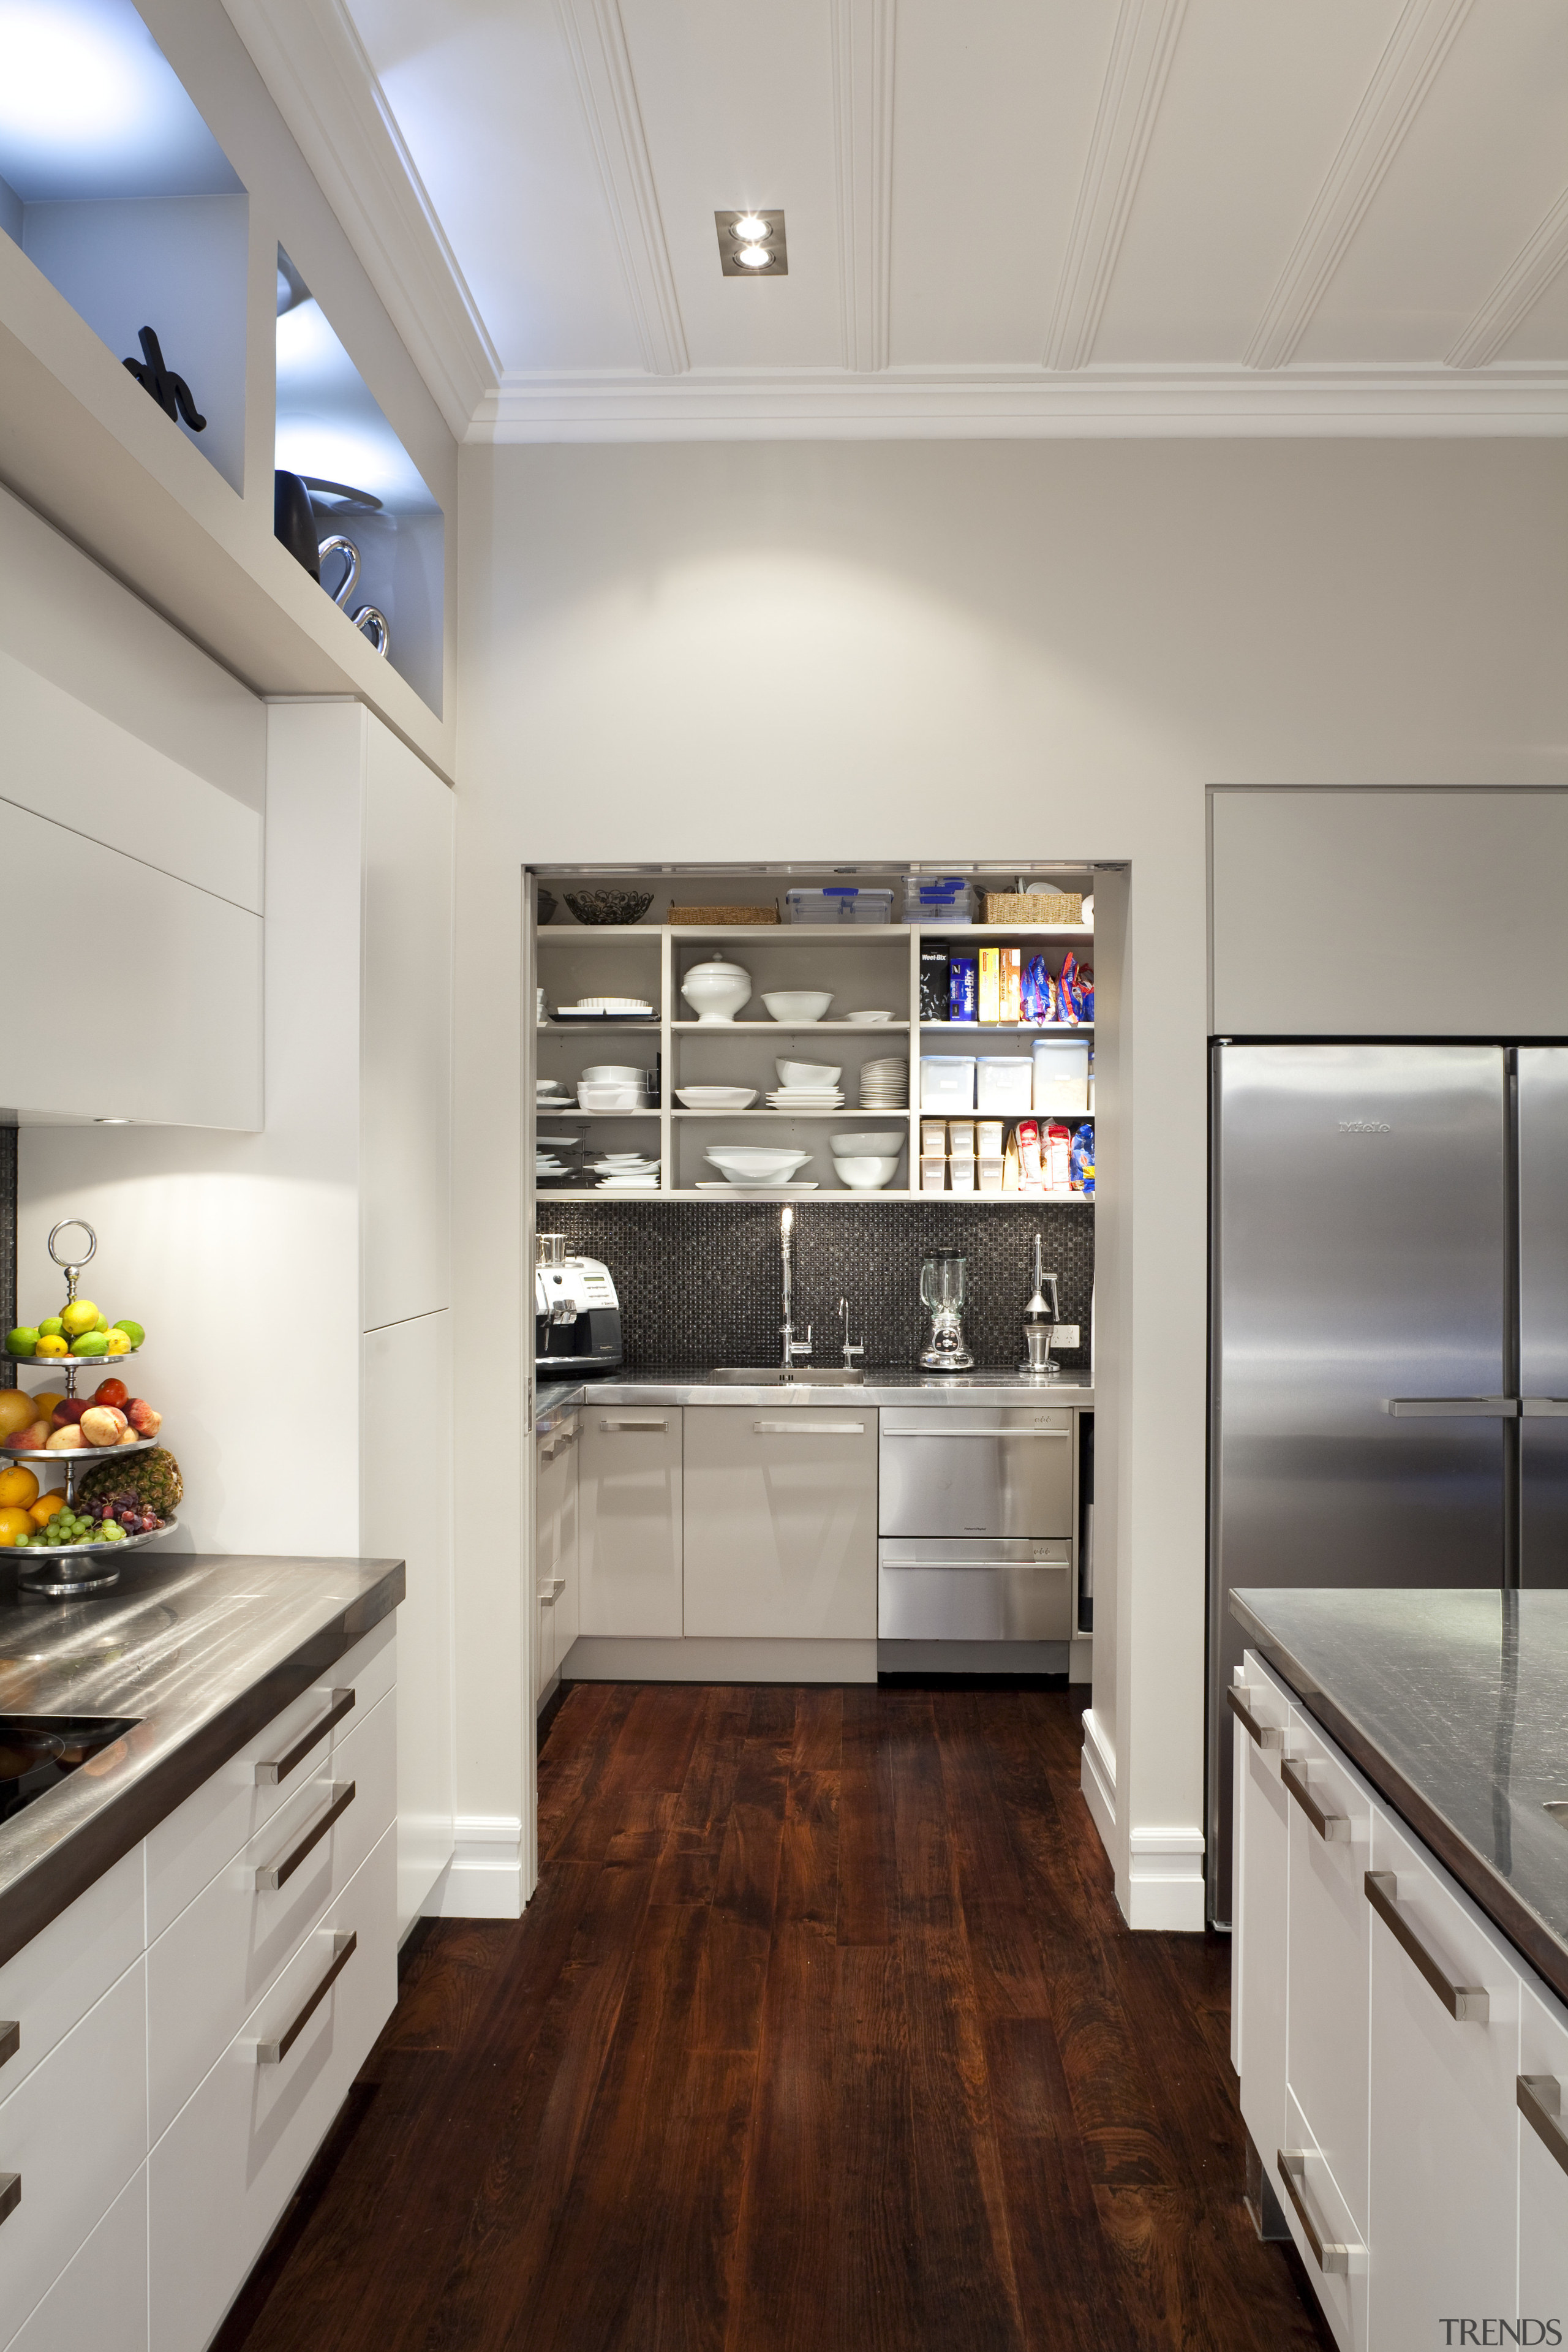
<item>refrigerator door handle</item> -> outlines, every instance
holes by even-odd
[[[1526,1398],[1521,1401],[1520,1411],[1522,1418],[1568,1418],[1568,1400],[1547,1398]]]
[[[1393,1417],[1517,1419],[1521,1407],[1517,1398],[1500,1396],[1473,1396],[1443,1398],[1405,1398],[1389,1400],[1386,1409]]]

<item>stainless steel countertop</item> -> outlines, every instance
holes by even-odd
[[[137,1717],[136,1729],[0,1825],[0,1963],[6,1961],[400,1603],[406,1585],[402,1561],[192,1554],[156,1559],[145,1553],[127,1563],[119,1586],[100,1597],[61,1603],[20,1596],[13,1574],[0,1577],[0,1713]]]
[[[1249,1590],[1232,1592],[1230,1607],[1258,1650],[1387,1801],[1560,1996],[1568,2001],[1568,1832],[1543,1807],[1568,1799],[1568,1591],[1476,1590]]]
[[[829,1405],[883,1407],[997,1406],[1058,1404],[1088,1411],[1094,1406],[1093,1389],[1067,1375],[1036,1379],[1003,1371],[942,1375],[871,1369],[860,1383],[812,1383],[810,1366],[802,1366],[790,1386],[744,1387],[712,1382],[701,1370],[677,1369],[561,1385],[540,1384],[536,1390],[535,1431],[548,1434],[555,1414],[590,1400],[611,1405],[721,1405],[795,1407],[816,1411]]]

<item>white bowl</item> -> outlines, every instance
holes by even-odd
[[[710,1111],[742,1109],[749,1108],[757,1099],[757,1090],[753,1088],[709,1085],[676,1089],[677,1099],[689,1109]]]
[[[691,968],[680,983],[680,994],[697,1013],[699,1024],[731,1024],[752,995],[751,977],[744,969],[718,958]]]
[[[836,1172],[844,1185],[854,1190],[880,1190],[889,1182],[898,1167],[898,1154],[890,1155],[842,1158],[836,1159]]]
[[[603,1084],[579,1086],[578,1104],[581,1108],[592,1111],[637,1111],[647,1108],[646,1096],[641,1088]]]
[[[770,1015],[775,1022],[784,1024],[813,1024],[824,1017],[834,1000],[832,992],[807,991],[763,993],[762,1000]]]
[[[781,1085],[787,1087],[810,1091],[823,1091],[836,1088],[842,1075],[842,1066],[816,1065],[779,1058],[775,1060],[775,1070]]]
[[[584,1069],[582,1074],[582,1080],[591,1083],[604,1082],[629,1084],[640,1087],[645,1085],[648,1075],[645,1070],[626,1066],[595,1066]]]
[[[830,1139],[830,1150],[835,1159],[864,1157],[884,1157],[890,1153],[896,1159],[904,1147],[908,1137],[901,1131],[879,1131],[868,1133],[838,1134]]]
[[[811,1160],[811,1152],[773,1148],[721,1146],[709,1149],[703,1156],[731,1181],[763,1182],[786,1181]]]

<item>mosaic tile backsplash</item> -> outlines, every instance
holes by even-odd
[[[1062,1320],[1081,1326],[1082,1348],[1057,1353],[1064,1370],[1087,1372],[1094,1255],[1094,1213],[1038,1201],[1005,1207],[965,1207],[949,1196],[941,1201],[869,1205],[807,1201],[795,1202],[794,1318],[798,1330],[814,1326],[814,1361],[840,1362],[837,1300],[849,1299],[852,1339],[865,1341],[867,1369],[912,1369],[930,1324],[918,1300],[921,1258],[932,1247],[963,1248],[968,1255],[965,1335],[979,1368],[1015,1368],[1023,1354],[1022,1317],[1030,1291],[1033,1234],[1042,1233],[1045,1267],[1059,1277]],[[538,1230],[563,1233],[571,1253],[600,1258],[609,1268],[620,1297],[626,1369],[773,1363],[780,1349],[780,1204],[767,1202],[585,1204],[553,1201],[545,1193],[537,1200]]]

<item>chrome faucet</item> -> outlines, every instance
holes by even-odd
[[[806,1326],[804,1340],[795,1339],[792,1319],[792,1260],[794,1208],[787,1204],[781,1213],[781,1239],[783,1318],[781,1331],[783,1344],[782,1368],[786,1373],[793,1372],[797,1357],[809,1358],[812,1345],[812,1326]]]
[[[850,1311],[847,1299],[840,1297],[837,1311],[843,1326],[842,1352],[846,1372],[853,1372],[856,1369],[855,1359],[865,1354],[865,1343],[852,1343],[849,1339]]]

